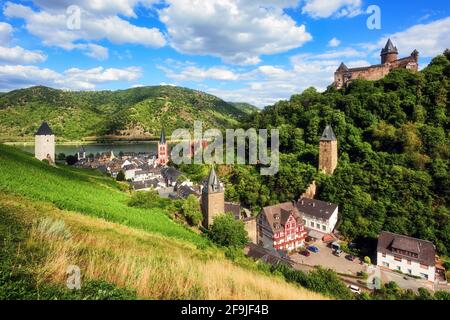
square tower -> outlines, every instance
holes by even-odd
[[[337,166],[338,161],[337,140],[335,135],[331,126],[327,125],[324,131],[320,140],[319,151],[319,171],[322,171],[328,175],[332,175]]]
[[[208,178],[204,186],[202,191],[201,202],[201,206],[203,217],[203,225],[206,229],[213,223],[213,219],[217,216],[225,213],[224,190],[223,186],[219,180],[215,172],[214,167],[212,167]]]

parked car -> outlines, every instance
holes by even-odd
[[[309,245],[308,250],[312,252],[317,253],[319,252],[319,249],[315,246],[310,246]]]
[[[300,252],[300,254],[305,256],[308,257],[312,254],[308,251],[306,250],[304,250]]]
[[[343,251],[340,249],[336,249],[338,250],[334,250],[333,253],[334,255],[340,257]]]
[[[349,285],[348,287],[350,290],[351,291],[356,294],[361,294],[361,289],[357,286],[353,285]]]
[[[350,261],[354,261],[355,259],[356,258],[352,255],[350,254],[346,256],[346,259]]]

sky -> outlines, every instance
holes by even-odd
[[[68,90],[113,90],[152,85],[176,85],[204,91],[228,101],[247,102],[262,108],[313,86],[321,92],[332,83],[334,72],[342,61],[350,68],[380,63],[380,51],[390,37],[398,48],[400,57],[407,56],[415,49],[419,50],[421,69],[434,57],[450,47],[450,2],[445,0],[401,0],[397,1],[379,0],[111,0],[44,0],[10,1],[0,0],[0,92],[39,85]]]

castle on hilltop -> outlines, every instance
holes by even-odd
[[[334,81],[333,85],[336,89],[340,89],[348,85],[352,80],[359,79],[369,80],[373,81],[382,79],[393,70],[398,69],[406,69],[416,71],[418,71],[419,66],[418,62],[419,56],[419,52],[415,49],[409,57],[398,59],[398,49],[394,45],[389,38],[385,46],[381,51],[381,64],[374,65],[366,67],[353,68],[349,68],[342,62],[336,71],[334,77]]]

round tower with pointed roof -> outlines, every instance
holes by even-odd
[[[202,191],[201,202],[201,206],[203,217],[203,225],[206,229],[213,223],[213,219],[217,216],[225,213],[224,189],[223,186],[219,180],[213,166],[209,174],[208,178],[204,184]]]
[[[46,159],[51,163],[55,163],[55,136],[52,131],[48,124],[44,121],[39,128],[35,135],[35,156],[38,160],[42,160]]]
[[[163,128],[161,132],[160,139],[158,143],[158,157],[157,162],[158,164],[163,166],[167,165],[168,161],[169,161],[168,152],[168,146],[166,140],[165,133],[165,129]]]
[[[381,51],[381,64],[391,63],[398,60],[398,51],[397,47],[395,47],[390,38],[389,38],[385,46]]]
[[[338,161],[337,140],[332,128],[330,125],[327,125],[321,137],[319,147],[319,171],[322,171],[329,175],[332,175],[337,166]]]

